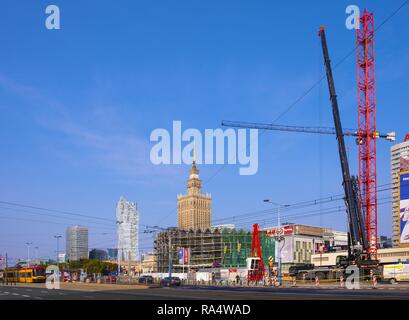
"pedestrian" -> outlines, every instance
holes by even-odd
[[[296,287],[297,285],[296,280],[296,276],[294,276],[293,279],[293,287]]]
[[[376,275],[373,275],[372,279],[373,285],[373,289],[376,289],[377,285],[377,279]]]

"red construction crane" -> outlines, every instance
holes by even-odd
[[[356,32],[356,55],[357,69],[358,91],[358,129],[359,181],[361,192],[361,204],[366,222],[367,238],[371,255],[377,260],[378,235],[377,220],[377,186],[376,163],[376,105],[375,82],[374,32],[374,15],[365,10],[360,18],[360,27]]]
[[[253,281],[258,282],[264,279],[264,264],[262,258],[262,253],[260,240],[259,235],[259,228],[258,224],[254,224],[253,229],[251,249],[251,257],[247,258],[248,280],[249,282]]]

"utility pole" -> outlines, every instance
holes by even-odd
[[[130,280],[131,270],[131,252],[132,251],[128,250],[128,277]]]
[[[280,287],[282,284],[282,268],[281,241],[285,239],[284,238],[282,234],[278,235],[276,231],[276,236],[275,238],[278,243],[278,251],[277,249],[278,257],[278,280]],[[280,215],[282,206],[283,207],[289,207],[289,205],[287,204],[281,204],[270,201],[272,200],[267,199],[263,202],[267,202],[276,206],[277,206],[277,222],[278,226],[277,230],[280,231],[281,229],[281,222]]]
[[[145,230],[144,233],[151,233],[155,232],[159,230],[163,231],[167,231],[168,235],[168,247],[169,245],[168,252],[168,267],[169,277],[171,280],[172,272],[172,248],[171,231],[170,229],[162,228],[158,226],[146,226],[146,228],[152,229],[150,230]]]
[[[5,259],[5,269],[6,281],[6,285],[8,285],[8,255],[6,252]]]
[[[39,247],[37,246],[33,248],[35,249],[35,259],[38,260],[38,253]]]
[[[169,280],[171,284],[172,268],[172,255],[171,250],[172,246],[171,237],[170,230],[168,235],[169,239],[169,247],[168,264],[169,278]]]
[[[117,230],[118,234],[118,238],[117,251],[117,276],[119,279],[121,269],[120,266],[120,261],[121,263],[120,256],[120,248],[119,230]],[[121,221],[117,220],[116,223],[119,229],[119,225],[123,223],[123,221]]]
[[[140,252],[139,257],[139,276],[141,276],[142,272],[142,250],[138,251]]]
[[[28,242],[26,243],[27,247],[27,263],[26,263],[28,268],[30,268],[30,245],[34,244],[32,243],[34,242]]]
[[[59,239],[63,237],[60,235],[54,235],[54,238],[58,239],[57,240],[57,258],[56,260],[57,264],[58,272],[57,276],[60,281],[60,276],[59,261]]]

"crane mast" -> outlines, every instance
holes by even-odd
[[[319,36],[320,36],[322,48],[326,70],[326,74],[328,85],[337,140],[343,180],[343,184],[345,196],[345,200],[347,211],[349,227],[349,238],[350,242],[348,260],[357,260],[361,259],[360,253],[367,254],[369,247],[366,234],[364,218],[362,214],[361,202],[360,201],[358,181],[355,176],[351,176],[348,162],[340,116],[336,93],[326,39],[324,27],[320,27]],[[358,249],[360,245],[363,249]]]

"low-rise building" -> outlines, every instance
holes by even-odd
[[[149,253],[144,253],[141,258],[141,262],[139,270],[142,273],[152,273],[157,272],[157,258],[155,254],[156,253],[151,252]]]
[[[290,266],[301,264],[307,264],[311,263],[312,256],[317,253],[329,251],[336,247],[342,247],[347,245],[347,233],[326,228],[297,224],[287,224],[279,227],[263,228],[266,234],[276,240],[276,250],[275,255],[277,258],[281,255],[282,268],[283,272],[287,272]],[[281,236],[281,240],[278,244],[277,238]]]

